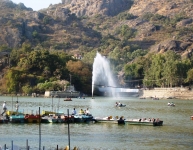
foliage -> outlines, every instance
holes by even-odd
[[[32,36],[35,38],[38,38],[38,32],[36,30],[32,32]]]
[[[92,71],[91,67],[90,67],[82,62],[83,61],[73,61],[71,60],[67,62],[66,66],[70,73],[70,76],[72,76],[72,81],[71,79],[72,84],[76,84],[75,85],[76,90],[82,91],[86,93],[90,93],[92,91],[87,89],[91,89],[92,77]]]
[[[17,70],[12,70],[14,69],[10,70],[9,70],[6,75],[6,79],[7,83],[6,84],[8,88],[7,87],[7,92],[10,93],[14,93],[19,92],[19,88],[21,81],[20,82],[21,72]]]
[[[118,16],[119,20],[128,20],[136,18],[133,14],[127,13],[120,13]]]
[[[125,39],[129,39],[134,37],[135,35],[135,30],[131,28],[127,25],[122,25],[122,26],[117,28],[116,31],[117,34],[121,34],[119,35]]]

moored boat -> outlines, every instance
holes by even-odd
[[[118,116],[114,117],[110,116],[106,117],[97,117],[93,118],[94,123],[95,122],[104,123],[118,123]]]
[[[1,116],[0,114],[0,123],[8,123],[9,121],[8,116]]]
[[[74,116],[69,116],[69,119],[67,115],[58,115],[52,114],[51,116],[51,114],[47,116],[42,116],[41,118],[41,122],[44,123],[67,123],[69,120],[70,123],[74,122]]]
[[[144,118],[145,119],[128,119],[124,120],[126,124],[135,125],[140,125],[155,126],[162,126],[163,125],[163,121],[158,119],[148,119],[148,120]]]
[[[72,101],[72,99],[71,98],[68,98],[64,99],[64,101]]]
[[[37,123],[41,122],[41,116],[39,115],[29,114],[31,115],[27,114],[25,116],[25,121],[28,123]]]
[[[78,114],[74,115],[74,122],[77,123],[85,123],[93,120],[93,116],[90,114]]]
[[[58,120],[59,123],[69,123],[67,122],[72,123],[74,122],[74,115],[68,115],[70,116],[66,115],[61,115]]]
[[[22,114],[14,115],[13,113],[11,116],[10,114],[9,121],[12,123],[25,123],[25,116]]]

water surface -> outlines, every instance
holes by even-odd
[[[84,109],[89,108],[94,117],[119,116],[124,116],[124,118],[158,118],[164,121],[162,126],[158,127],[134,125],[121,125],[104,123],[70,124],[70,141],[71,149],[76,146],[81,150],[156,150],[193,150],[193,120],[191,120],[189,116],[193,115],[193,101],[187,100],[179,100],[175,99],[169,100],[156,100],[132,98],[117,98],[95,97],[95,99],[88,98],[84,99],[78,99],[74,98],[73,101],[65,101],[61,98],[42,98],[18,97],[20,105],[20,111],[27,113],[33,112],[34,113],[40,109],[51,111],[51,110],[63,112],[67,115],[67,108],[71,112],[75,106],[78,112],[81,108]],[[19,145],[23,149],[25,149],[27,140],[31,150],[39,150],[39,128],[38,124],[0,124],[0,144],[1,146],[5,144],[10,147],[12,139],[15,145]],[[41,124],[41,147],[45,146],[45,150],[54,150],[56,147],[63,148],[68,144],[68,124]],[[4,100],[7,102],[8,108],[10,110],[14,109],[14,106],[17,99],[16,97],[0,97],[0,103],[2,104]],[[115,107],[115,102],[121,101],[120,102],[127,105],[125,107],[119,108]],[[177,105],[173,107],[167,106],[167,102],[173,102]]]

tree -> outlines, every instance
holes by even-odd
[[[6,79],[7,83],[6,84],[8,88],[7,89],[8,93],[14,93],[19,92],[19,87],[21,83],[20,81],[21,73],[20,71],[16,70],[12,70],[14,69],[10,70],[9,70],[6,75]]]
[[[171,51],[167,51],[165,54],[165,61],[163,73],[164,79],[166,79],[167,84],[166,82],[166,84],[171,87],[174,85],[177,85],[179,79],[177,78],[179,77],[177,65],[178,61],[182,59],[181,58],[180,55],[176,54],[175,52],[170,50]]]
[[[72,84],[77,83],[75,84],[76,86],[76,90],[82,91],[86,93],[89,93],[89,89],[91,89],[92,79],[92,72],[90,67],[82,62],[83,61],[73,61],[71,60],[67,62],[66,66],[73,78],[72,83]],[[90,91],[91,93],[91,90]]]

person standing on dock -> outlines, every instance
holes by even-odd
[[[17,100],[16,102],[16,106],[15,104],[16,110],[16,114],[18,114],[19,106],[19,104]]]
[[[7,108],[6,105],[6,101],[4,101],[3,106],[3,113],[0,115],[4,116],[2,115],[6,112]]]

